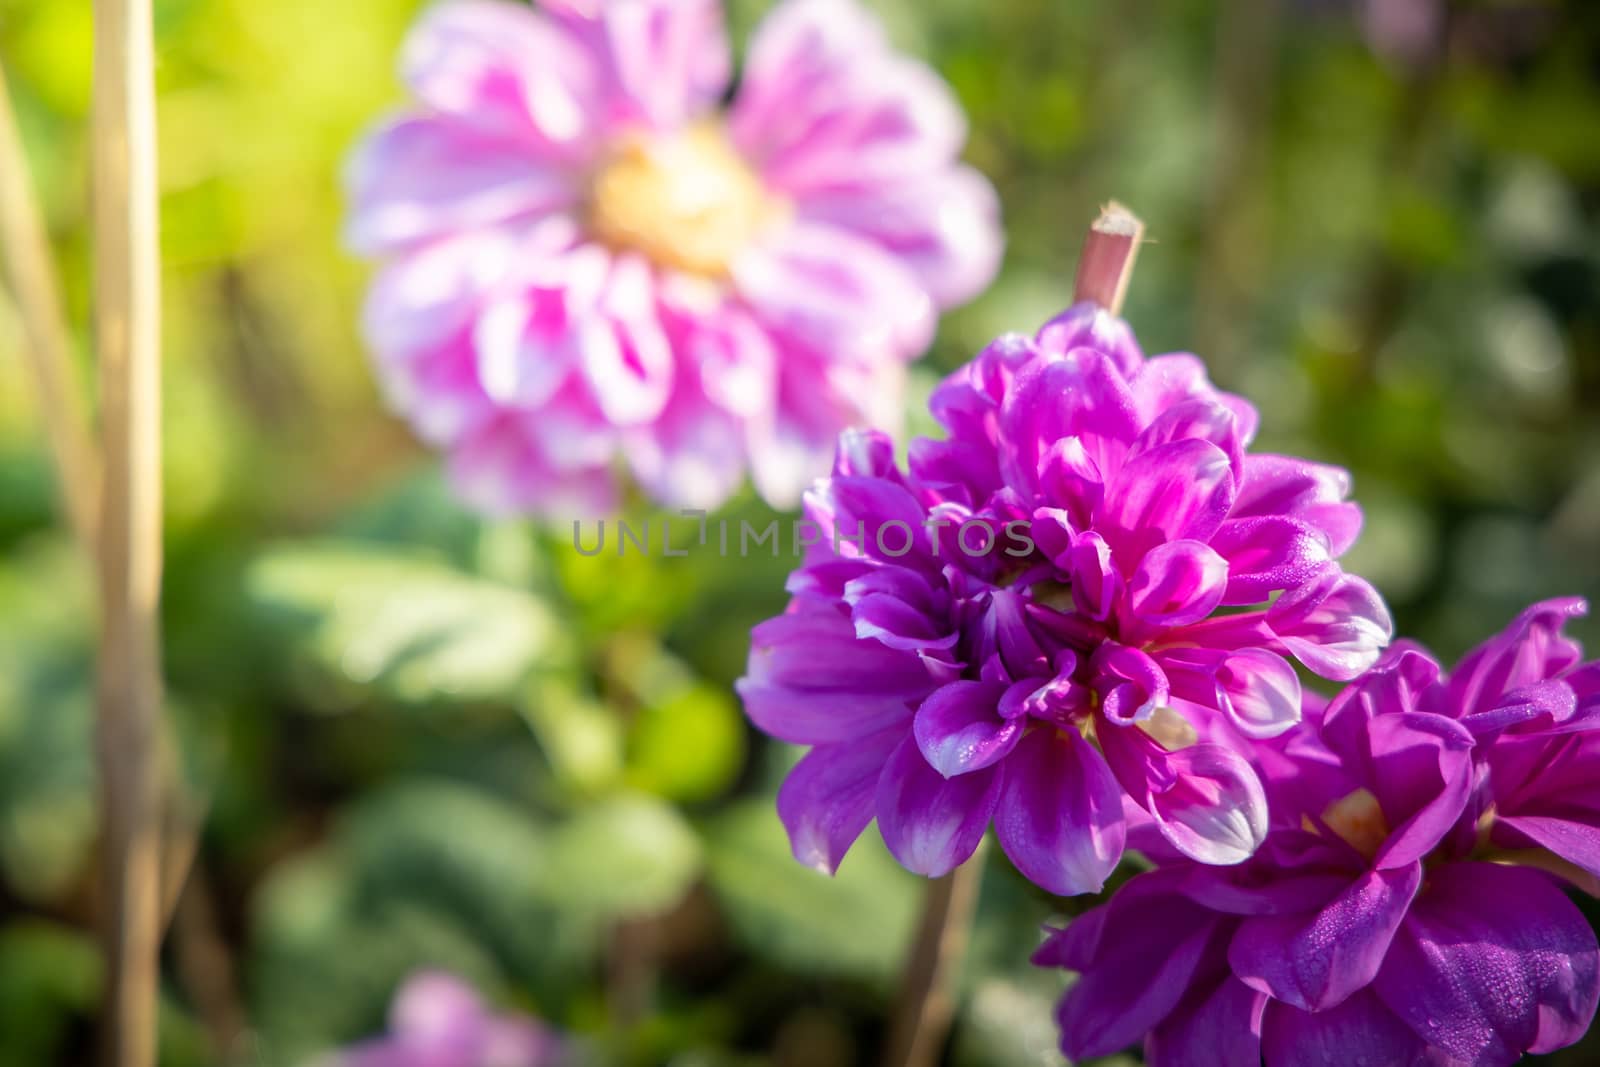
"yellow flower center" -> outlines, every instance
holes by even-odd
[[[705,121],[671,137],[635,136],[622,143],[594,176],[588,203],[588,220],[592,233],[611,248],[636,250],[660,266],[712,278],[725,277],[735,256],[766,228],[787,215],[788,205],[770,193],[730,143],[720,124]]]
[[[1378,799],[1367,789],[1358,789],[1330,805],[1321,817],[1324,824],[1368,859],[1372,859],[1388,837],[1390,831]]]

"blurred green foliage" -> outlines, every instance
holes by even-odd
[[[340,160],[362,127],[400,99],[391,67],[415,0],[157,0],[166,301],[168,542],[166,665],[183,768],[208,817],[168,954],[164,1063],[293,1065],[378,1028],[396,981],[422,963],[454,968],[497,999],[582,1034],[596,1063],[754,1066],[872,1063],[919,894],[869,831],[833,882],[794,865],[772,808],[776,785],[793,754],[750,734],[731,694],[751,624],[781,609],[787,559],[581,557],[563,532],[476,520],[451,502],[433,463],[380,407],[354,330],[366,269],[340,250]],[[1350,564],[1380,584],[1405,630],[1453,656],[1539,595],[1600,593],[1600,138],[1600,12],[1580,0],[1452,3],[1435,52],[1403,59],[1362,35],[1359,6],[1327,0],[1186,0],[1085,4],[1044,0],[878,0],[894,36],[949,77],[971,115],[970,158],[997,181],[1007,208],[1008,264],[992,292],[947,318],[913,389],[911,420],[932,382],[1002,330],[1034,327],[1066,300],[1083,225],[1105,198],[1129,202],[1151,226],[1126,312],[1149,350],[1192,349],[1263,410],[1261,444],[1350,466],[1369,524]],[[54,525],[51,482],[8,308],[0,306],[0,1067],[85,1062],[99,977],[91,942],[94,816],[88,718],[91,609],[84,573]],[[0,42],[78,325],[88,302],[86,184],[90,4],[0,0]],[[1025,965],[1040,923],[1069,905],[1037,896],[997,860],[985,886],[949,1062],[969,1067],[1054,1063],[1050,1006],[1062,979]],[[735,0],[731,16],[740,41],[768,0]],[[769,514],[747,496],[725,513],[764,524]],[[1592,1063],[1600,1043],[1558,1061]],[[1576,629],[1600,649],[1592,619]]]

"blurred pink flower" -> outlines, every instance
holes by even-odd
[[[524,1016],[492,1014],[476,991],[461,979],[443,972],[423,971],[410,976],[397,993],[390,1010],[388,1035],[350,1047],[329,1061],[328,1067],[550,1067],[559,1060],[561,1045],[555,1035],[538,1021]]]
[[[929,344],[937,311],[975,295],[994,275],[1001,247],[996,196],[984,178],[956,161],[966,133],[958,104],[932,70],[891,50],[879,23],[852,0],[785,0],[756,31],[733,104],[722,110],[732,67],[718,0],[547,0],[533,8],[492,0],[455,0],[426,13],[403,48],[402,74],[417,104],[373,131],[348,166],[350,244],[385,262],[368,300],[364,326],[387,397],[426,440],[448,452],[457,489],[490,512],[591,513],[614,505],[619,467],[668,506],[716,506],[739,485],[747,467],[763,496],[782,507],[826,467],[839,429],[862,423],[891,428],[898,422],[903,367]]]

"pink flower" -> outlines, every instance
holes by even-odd
[[[785,506],[825,467],[839,429],[897,422],[903,365],[927,348],[938,309],[971,297],[993,277],[1000,250],[995,194],[983,177],[955,161],[964,139],[964,120],[948,89],[929,68],[893,52],[877,22],[851,0],[786,0],[755,33],[734,104],[720,107],[730,81],[730,57],[716,0],[545,0],[535,9],[496,0],[455,0],[426,14],[404,47],[401,70],[417,105],[379,126],[349,166],[351,245],[386,262],[368,298],[365,330],[387,397],[426,440],[448,452],[459,491],[485,510],[569,513],[611,507],[621,465],[654,497],[669,506],[715,506],[736,488],[748,467],[766,499]]]

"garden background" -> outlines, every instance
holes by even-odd
[[[358,132],[402,99],[392,66],[412,0],[163,0],[157,3],[165,281],[167,549],[165,671],[184,773],[204,827],[165,956],[163,1064],[289,1066],[379,1029],[394,986],[420,964],[458,971],[492,998],[576,1033],[594,1062],[707,1067],[873,1063],[920,892],[869,831],[832,882],[793,863],[772,805],[790,751],[751,732],[731,695],[753,623],[782,609],[789,557],[578,555],[569,530],[478,520],[452,501],[432,458],[382,409],[357,332],[366,267],[341,249],[340,165]],[[927,430],[926,391],[999,331],[1033,329],[1067,302],[1083,226],[1114,195],[1150,226],[1125,312],[1148,352],[1191,349],[1263,411],[1260,446],[1349,466],[1368,526],[1346,563],[1388,597],[1399,627],[1451,658],[1542,595],[1600,595],[1600,6],[1550,2],[1203,0],[876,0],[895,40],[949,78],[972,121],[968,156],[1001,190],[1010,247],[993,290],[944,320],[909,401],[912,427]],[[54,486],[11,308],[0,300],[0,1067],[87,1063],[99,980],[93,925],[92,601],[87,577],[55,517]],[[58,0],[0,0],[0,47],[57,250],[87,380],[89,5]],[[1056,1063],[1051,1008],[1063,976],[1024,964],[1042,922],[1072,907],[1033,890],[992,850],[949,1060],[965,1067]],[[717,517],[764,526],[773,515],[748,492]],[[737,43],[768,4],[739,0],[730,9]],[[1600,1034],[1552,1061],[1595,1063]],[[1572,629],[1600,649],[1593,618]]]

